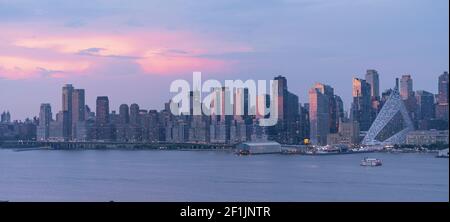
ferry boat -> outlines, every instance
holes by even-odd
[[[362,160],[360,165],[363,166],[381,166],[382,164],[381,160],[380,159],[372,158],[367,158],[367,157]]]
[[[449,158],[449,149],[447,148],[448,149],[440,150],[437,156],[439,158]]]

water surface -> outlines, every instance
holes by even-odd
[[[434,154],[395,154],[381,153],[321,156],[275,155],[237,156],[228,152],[202,151],[147,151],[102,150],[67,151],[43,150],[16,152],[10,149],[0,149],[0,200],[19,201],[204,201],[445,201],[449,201],[449,159],[434,158]],[[358,164],[366,156],[383,159],[383,167],[362,167]]]

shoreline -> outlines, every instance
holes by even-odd
[[[101,150],[108,151],[106,150],[129,151],[179,151],[186,152],[190,151],[203,152],[227,152],[239,155],[235,152],[237,148],[211,149],[207,149],[191,148],[193,149],[183,148],[160,149],[154,148],[128,148],[124,147],[118,148],[75,148],[71,149],[65,148],[61,149],[57,149],[46,147],[38,147],[20,148],[0,147],[0,149],[11,150],[15,152],[36,151],[40,150],[53,151],[59,151],[57,150],[66,151],[80,151],[97,150]],[[405,150],[401,151],[381,150],[375,150],[373,151],[350,152],[332,153],[317,153],[295,152],[294,153],[288,152],[267,153],[257,154],[249,154],[250,156],[255,155],[275,155],[273,154],[282,155],[289,155],[312,156],[329,156],[344,155],[359,154],[380,153],[401,154],[405,154],[409,153],[414,154],[438,154],[440,150],[419,151]],[[449,158],[447,157],[439,157],[442,158]]]

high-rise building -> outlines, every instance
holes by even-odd
[[[299,121],[300,141],[301,142],[305,140],[310,138],[310,128],[309,109],[309,103],[305,103],[302,107],[299,103],[299,114],[300,116]]]
[[[122,104],[121,106],[120,104],[119,111],[119,122],[122,124],[128,124],[130,120],[129,112],[129,108],[127,104]]]
[[[74,89],[74,90],[72,94],[72,139],[76,139],[77,137],[77,129],[78,125],[79,125],[86,120],[85,115],[85,90],[83,89]]]
[[[449,100],[449,73],[447,72],[445,72],[439,76],[438,81],[438,97],[437,102],[441,104],[448,104]]]
[[[67,113],[64,115],[67,115],[66,119],[68,120],[64,121],[63,122],[63,137],[66,138],[70,138],[72,135],[72,125],[73,105],[73,97],[74,87],[70,84],[66,84],[62,89],[62,111]]]
[[[65,137],[63,128],[66,123],[67,125],[68,119],[68,112],[66,111],[61,111],[56,114],[56,116],[55,121],[51,121],[49,127],[49,140],[60,141],[68,139]]]
[[[139,125],[139,105],[135,103],[133,104],[131,104],[130,109],[130,124],[135,125]]]
[[[417,103],[417,107],[416,116],[417,120],[428,120],[434,118],[435,111],[434,110],[434,96],[432,93],[422,90],[418,90],[420,91],[416,91],[415,95]]]
[[[336,108],[337,116],[336,122],[338,123],[337,128],[339,128],[340,122],[339,120],[344,120],[345,118],[344,105],[343,101],[340,96],[336,95],[334,95],[334,99],[336,104]]]
[[[151,142],[157,142],[159,138],[159,130],[160,126],[158,122],[159,113],[155,110],[149,110],[149,117],[148,122],[149,120],[148,140]]]
[[[287,87],[287,79],[284,77],[280,75],[276,77],[273,79],[279,82],[277,82],[278,84],[278,106],[277,111],[278,109],[278,114],[279,120],[283,120],[286,108],[285,99],[287,92],[288,88]]]
[[[39,120],[39,124],[37,128],[37,140],[44,141],[49,139],[50,135],[50,124],[52,120],[52,116],[51,105],[47,103],[43,103],[40,107]]]
[[[72,121],[74,123],[81,122],[85,120],[85,90],[83,89],[76,89],[73,91],[72,98],[72,108],[73,106]]]
[[[440,120],[444,120],[448,122],[449,118],[449,74],[448,72],[444,72],[443,74],[439,76],[438,83],[438,88],[437,103],[435,109],[436,113],[435,111],[436,118]]]
[[[130,105],[130,114],[129,129],[128,136],[129,140],[134,141],[138,141],[142,140],[143,128],[142,130],[141,123],[141,117],[139,113],[140,111],[139,105],[135,103]]]
[[[330,134],[331,133],[335,133],[338,131],[339,123],[339,113],[338,109],[340,109],[337,104],[336,102],[336,98],[334,94],[334,90],[331,86],[320,83],[316,83],[314,87],[317,89],[328,98],[328,109],[329,115],[328,122],[329,120],[328,126]]]
[[[300,125],[299,105],[299,101],[298,96],[288,91],[287,80],[285,77],[279,75],[273,79],[277,82],[277,91],[278,95],[275,99],[278,104],[276,108],[278,113],[278,120],[276,125],[269,127],[266,131],[270,140],[274,140],[280,143],[285,144],[297,144],[301,142]],[[271,103],[269,95],[265,99],[266,107],[270,107]],[[269,115],[264,115],[267,117]]]
[[[97,125],[105,125],[109,123],[109,100],[107,96],[98,96],[96,102],[96,121]]]
[[[113,139],[113,131],[112,126],[110,123],[109,102],[109,100],[107,96],[98,96],[96,100],[96,119],[95,123],[96,129],[96,138],[99,140],[109,140]]]
[[[3,123],[11,123],[11,116],[9,111],[4,111],[1,115],[0,122]]]
[[[361,131],[367,131],[370,127],[374,119],[372,110],[371,101],[371,87],[369,83],[362,79],[357,78],[353,78],[353,88],[352,93],[353,97],[352,110],[352,114],[351,116],[353,121],[357,121],[359,123],[359,127]]]
[[[80,123],[83,126],[82,122],[86,120],[85,101],[85,89],[75,89],[72,84],[65,84],[62,89],[62,111],[66,113],[67,117],[66,116],[67,121],[63,121],[63,128],[62,126],[64,138],[71,140],[77,138],[76,132],[78,131],[76,126]]]
[[[309,90],[309,107],[310,129],[310,139],[313,144],[326,145],[327,143],[327,136],[329,133],[329,116],[330,118],[329,111],[329,100],[328,96],[323,93],[320,89],[314,87]]]
[[[365,78],[368,84],[369,83],[371,86],[371,97],[379,99],[380,98],[379,83],[379,76],[377,71],[375,70],[367,70]]]
[[[416,114],[417,108],[417,102],[415,94],[414,96],[413,85],[413,80],[410,75],[403,75],[400,81],[400,95],[403,101],[410,116],[414,122],[417,120],[417,112]]]
[[[410,75],[402,75],[402,77],[400,81],[400,95],[403,100],[406,100],[414,94],[413,87],[413,81]]]

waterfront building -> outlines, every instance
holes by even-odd
[[[96,123],[99,125],[104,125],[109,123],[109,100],[107,96],[98,96],[96,102]]]
[[[35,118],[32,120],[27,118],[25,121],[18,121],[0,122],[0,140],[34,140],[36,139],[36,135],[37,125],[38,120]]]
[[[157,142],[159,138],[159,129],[160,127],[158,121],[158,117],[159,115],[157,111],[155,110],[150,110],[148,114],[148,120],[147,118],[148,124],[148,130],[147,135],[148,133],[148,141],[151,142]]]
[[[237,146],[237,152],[241,153],[252,154],[264,154],[277,153],[281,153],[281,146],[279,143],[272,141],[264,141],[262,142],[246,142],[242,143]]]
[[[306,103],[302,105],[299,105],[299,113],[300,117],[299,120],[299,124],[300,138],[302,142],[306,139],[309,139],[310,137],[310,126],[309,107],[309,103]]]
[[[225,143],[227,142],[226,133],[226,126],[224,123],[220,122],[212,122],[210,128],[209,127],[210,133],[210,142],[213,143]]]
[[[37,140],[41,141],[45,141],[49,139],[50,135],[50,124],[52,121],[52,116],[51,105],[47,103],[43,103],[40,107],[39,120],[39,124],[37,127]]]
[[[440,119],[428,119],[426,120],[420,120],[418,123],[418,130],[433,130],[431,129],[438,130],[448,130],[449,128],[448,121]]]
[[[351,121],[347,119],[346,120],[342,120],[339,125],[339,133],[329,134],[327,138],[327,143],[330,145],[342,144],[350,146],[354,145],[359,144],[360,140],[360,136],[359,124],[355,121]]]
[[[438,130],[421,130],[419,131],[413,131],[408,133],[406,139],[406,143],[412,145],[423,145],[442,144],[449,144],[449,131],[447,130],[440,131]]]
[[[78,122],[76,126],[76,132],[75,132],[77,136],[74,140],[77,141],[90,141],[94,139],[96,139],[96,130],[95,121],[91,120],[85,120],[87,121]]]
[[[389,98],[383,107],[367,133],[364,138],[362,143],[365,145],[390,144],[404,144],[406,141],[406,136],[409,132],[414,130],[414,126],[412,121],[404,104],[397,89],[394,89],[391,94]]]
[[[111,124],[110,123],[109,102],[109,100],[107,96],[98,96],[96,102],[96,133],[97,135],[96,139],[104,141],[111,140],[113,139],[113,129]]]
[[[69,139],[72,135],[72,124],[73,104],[72,102],[73,98],[73,94],[74,88],[72,84],[67,84],[63,86],[62,91],[62,112],[66,113],[67,114],[63,114],[66,116],[63,125],[63,137],[67,139]]]
[[[314,87],[309,90],[309,108],[310,130],[310,139],[313,144],[326,145],[327,143],[327,136],[329,133],[329,100],[328,96],[321,92],[319,88]]]
[[[342,101],[339,97],[334,95],[334,90],[331,86],[320,83],[316,83],[314,87],[319,90],[322,94],[326,96],[328,100],[328,114],[329,116],[328,121],[329,121],[328,125],[329,131],[330,133],[334,133],[338,132],[339,122],[339,116],[340,114],[338,110],[342,108],[338,106],[344,106],[341,104],[338,105],[336,99],[340,100],[341,103]]]
[[[267,132],[269,139],[276,141],[283,144],[297,144],[301,141],[300,128],[299,101],[298,96],[289,91],[288,88],[287,79],[283,76],[279,75],[273,79],[279,84],[277,85],[278,91],[278,97],[274,98],[278,104],[276,108],[278,113],[278,120],[276,125],[267,128]],[[266,104],[266,108],[270,107],[270,95],[262,96],[257,103],[262,102]],[[265,115],[263,116],[267,117],[270,115]]]
[[[207,124],[206,120],[206,116],[200,115],[194,115],[190,117],[189,132],[189,142],[196,143],[206,143],[207,141],[207,133],[209,133],[209,124]]]
[[[84,125],[84,121],[86,120],[85,115],[85,106],[86,108],[85,101],[85,90],[83,89],[74,89],[72,93],[72,132],[72,139],[79,139],[77,133],[77,125],[79,124]]]
[[[67,111],[61,111],[56,114],[56,116],[55,121],[50,122],[49,129],[49,138],[47,139],[54,141],[63,141],[67,139],[63,133],[64,123],[67,122],[68,116],[68,115]]]

